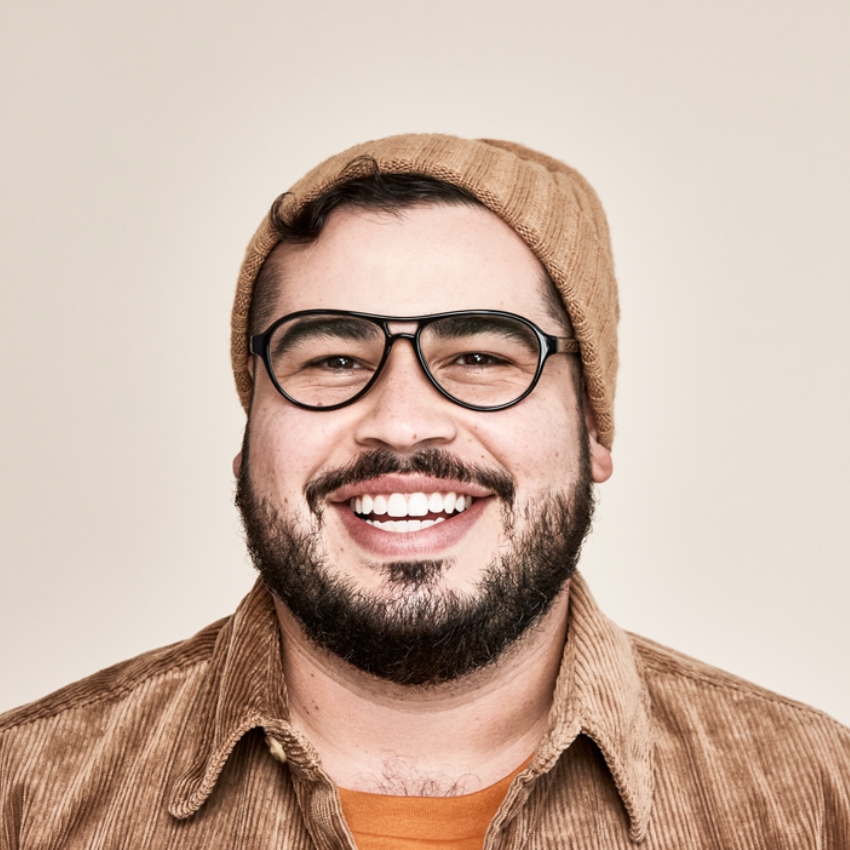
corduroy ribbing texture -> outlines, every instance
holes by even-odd
[[[0,849],[9,850],[236,848],[243,850],[357,850],[337,792],[313,748],[290,722],[281,658],[281,637],[271,597],[259,582],[233,616],[181,643],[143,655],[0,717]],[[579,574],[571,580],[568,636],[546,733],[530,763],[516,776],[489,827],[483,850],[560,850],[566,848],[668,850],[848,850],[850,846],[850,731],[825,715],[623,631],[602,615]]]
[[[278,212],[288,222],[308,203],[346,180],[372,172],[375,162],[382,173],[427,175],[465,189],[504,221],[523,239],[547,270],[563,300],[579,341],[586,387],[595,414],[600,442],[610,449],[614,434],[613,408],[618,360],[617,349],[618,298],[607,222],[601,205],[593,189],[578,172],[557,160],[515,143],[493,140],[468,140],[446,135],[418,134],[395,136],[360,144],[332,157],[316,167],[290,189]],[[236,386],[243,406],[247,411],[251,393],[251,376],[249,372],[249,311],[255,281],[264,261],[279,240],[268,214],[250,243],[240,271],[232,314],[231,356]]]

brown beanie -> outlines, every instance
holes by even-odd
[[[370,157],[383,173],[409,173],[429,176],[465,189],[508,224],[523,239],[548,272],[560,292],[580,344],[585,381],[595,415],[601,443],[610,449],[614,436],[613,407],[618,360],[616,333],[619,311],[608,228],[605,216],[595,192],[580,174],[560,161],[517,144],[494,140],[467,140],[445,135],[419,134],[395,136],[360,144],[334,156],[317,166],[293,186],[279,207],[279,215],[290,222],[304,206],[337,185],[360,175],[374,173],[374,165],[368,161],[353,162],[359,157]],[[239,276],[232,315],[231,355],[236,384],[244,409],[249,407],[252,380],[249,371],[249,313],[254,284],[263,262],[279,240],[267,214],[249,245]]]

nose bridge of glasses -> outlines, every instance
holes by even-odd
[[[398,338],[413,340],[420,325],[419,321],[391,320],[384,320],[382,324],[387,337],[392,341]]]
[[[372,384],[386,385],[388,378],[392,381],[398,380],[399,374],[398,370],[412,369],[421,376],[416,380],[424,380],[428,386],[436,387],[436,382],[423,359],[422,353],[417,342],[417,338],[421,325],[415,321],[402,322],[396,321],[384,321],[384,328],[387,340],[386,353],[376,375],[373,378]],[[405,357],[402,353],[400,361],[394,343],[398,340],[407,340],[410,344],[409,354]],[[403,326],[406,330],[398,330],[399,325]],[[394,331],[390,326],[396,326]]]
[[[422,364],[419,355],[417,344],[417,337],[420,325],[418,321],[388,320],[384,320],[383,325],[387,340],[387,354],[384,361],[384,366],[394,350],[394,345],[397,340],[408,340],[421,368]]]
[[[393,353],[396,349],[395,344],[397,340],[407,340],[410,344],[410,353],[421,371],[425,373],[426,378],[431,379],[421,359],[421,355],[417,343],[417,336],[419,326],[417,322],[385,322],[384,327],[387,339],[386,355],[380,370],[382,372],[387,371],[388,362],[391,358],[398,363],[398,353],[393,359]],[[402,325],[407,329],[403,330],[397,330],[397,325]],[[395,330],[391,330],[391,325],[396,326]]]

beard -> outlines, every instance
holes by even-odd
[[[517,508],[513,480],[503,472],[466,464],[445,450],[429,448],[403,458],[387,451],[366,452],[346,467],[324,473],[306,485],[305,496],[315,521],[305,530],[283,516],[268,499],[256,496],[250,476],[247,429],[235,502],[241,513],[249,552],[268,590],[288,607],[314,645],[375,676],[400,685],[429,687],[449,682],[492,664],[540,622],[576,569],[581,547],[591,525],[594,504],[587,437],[580,434],[581,455],[577,479],[569,492],[555,492]],[[333,574],[321,540],[323,496],[340,487],[390,473],[416,473],[480,484],[501,499],[503,526],[510,545],[492,559],[472,592],[466,593],[440,587],[440,579],[453,563],[449,560],[419,560],[371,564],[384,581],[378,591],[358,588],[352,578]],[[514,531],[518,512],[524,520],[522,533]]]

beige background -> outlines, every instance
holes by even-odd
[[[8,0],[2,10],[2,228],[0,515],[0,710],[27,701],[108,664],[187,635],[231,611],[252,580],[232,502],[231,462],[243,425],[228,366],[228,306],[243,247],[273,197],[320,159],[357,141],[394,132],[427,130],[519,140],[574,164],[594,182],[609,213],[622,294],[622,357],[614,478],[602,488],[599,518],[583,566],[597,597],[616,620],[633,629],[850,721],[850,545],[847,532],[850,410],[848,235],[850,220],[850,8],[846,3],[791,0],[512,2],[501,0],[198,1]]]

